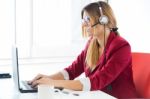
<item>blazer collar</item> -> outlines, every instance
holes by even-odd
[[[97,64],[97,67],[95,68],[99,67],[99,65],[103,66],[105,63],[104,64],[105,60],[105,57],[107,60],[107,50],[108,50],[111,43],[113,39],[117,36],[115,32],[110,32],[110,34],[107,41],[105,48],[105,56],[103,51],[101,58],[100,56],[99,60]]]

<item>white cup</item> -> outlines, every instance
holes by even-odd
[[[62,98],[61,95],[62,97],[60,90],[59,89],[55,89],[54,87],[46,85],[38,85],[38,99],[61,99]]]
[[[46,85],[38,85],[38,99],[53,99],[53,92],[54,94],[53,90],[50,86]]]

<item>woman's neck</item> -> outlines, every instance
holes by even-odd
[[[101,48],[104,48],[106,45],[108,37],[109,37],[110,31],[111,30],[107,29],[105,30],[105,36],[104,34],[104,33],[98,38],[97,39],[99,44]],[[104,40],[105,40],[105,45],[104,43]],[[104,39],[104,35],[105,37],[105,39]]]

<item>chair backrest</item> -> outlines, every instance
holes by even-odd
[[[150,98],[150,53],[145,53],[133,52],[132,55],[132,62],[133,76],[134,82],[138,93],[141,97],[146,98]]]

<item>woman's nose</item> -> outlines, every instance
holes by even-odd
[[[82,24],[83,27],[90,27],[90,23],[83,21]]]

